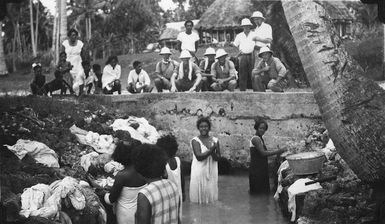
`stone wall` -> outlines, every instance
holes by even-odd
[[[190,161],[193,156],[189,145],[191,138],[199,134],[196,128],[196,122],[199,115],[211,116],[213,126],[211,134],[219,138],[222,153],[235,167],[247,167],[249,159],[249,140],[255,132],[253,128],[255,116],[263,116],[268,120],[269,128],[265,135],[265,139],[268,149],[297,144],[305,139],[306,135],[316,126],[322,124],[320,112],[311,92],[266,93],[253,93],[208,92],[204,93],[164,93],[129,95],[95,96],[100,102],[111,106],[130,115],[144,117],[159,130],[171,131],[177,136],[180,147],[179,156],[186,161]]]

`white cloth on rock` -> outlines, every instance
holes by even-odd
[[[80,164],[87,173],[89,168],[89,167],[94,164],[96,164],[97,160],[97,159],[99,155],[97,152],[92,152],[85,155],[81,156],[80,160]]]
[[[94,150],[98,152],[99,153],[104,153],[111,154],[114,152],[116,145],[114,144],[114,140],[113,136],[109,135],[100,135],[97,133],[90,131],[86,131],[73,125],[70,129],[71,133],[75,135],[78,141],[82,144],[88,145],[94,148]]]
[[[20,215],[21,215],[28,218],[31,214],[33,212],[43,207],[44,203],[51,195],[51,191],[49,186],[45,184],[38,184],[28,188],[24,189],[23,193],[21,195],[21,208]]]
[[[131,116],[127,119],[116,119],[112,125],[110,126],[112,127],[114,131],[120,130],[127,131],[130,133],[131,137],[142,142],[143,143],[155,144],[157,140],[160,136],[156,129],[156,128],[149,124],[149,122],[144,118],[139,118]],[[136,129],[130,126],[132,124],[136,124],[134,123],[139,124],[139,127]]]
[[[274,199],[278,200],[279,198],[279,194],[282,192],[283,188],[281,184],[282,178],[283,180],[282,175],[282,171],[287,170],[285,169],[289,169],[289,164],[287,160],[285,160],[280,166],[277,172],[278,176],[278,184],[276,192],[274,196]]]
[[[104,171],[108,173],[113,173],[114,176],[116,176],[116,174],[120,171],[124,169],[124,165],[123,165],[120,163],[113,160],[111,160],[111,161],[105,164],[104,167]]]
[[[95,183],[98,185],[103,188],[110,187],[112,187],[114,183],[115,179],[111,178],[112,177],[108,177],[106,178],[102,177],[97,179],[96,178]]]
[[[72,205],[76,210],[81,210],[85,208],[86,202],[85,197],[81,191],[80,188],[79,181],[71,177],[67,176],[61,180],[58,180],[54,182],[50,185],[50,187],[54,194],[60,195],[60,198],[64,198],[68,197],[69,198]]]
[[[297,194],[304,193],[315,190],[322,189],[322,186],[318,183],[311,184],[309,185],[305,185],[305,183],[312,181],[311,179],[307,178],[303,178],[295,181],[288,189],[288,211],[292,213],[291,220],[293,222],[295,221],[296,215],[296,206],[295,197]]]
[[[37,161],[36,162],[43,164],[49,167],[54,167],[59,168],[58,157],[54,150],[50,149],[48,146],[43,143],[35,141],[20,139],[16,142],[16,144],[12,146],[6,145],[5,146],[17,156],[20,160],[24,158],[27,154]]]

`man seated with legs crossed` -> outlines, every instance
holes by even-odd
[[[236,71],[233,62],[227,59],[228,54],[227,53],[224,49],[218,49],[216,53],[216,57],[217,61],[213,63],[211,68],[211,72],[213,79],[213,84],[211,84],[211,88],[215,91],[221,91],[225,90],[234,91],[237,85],[236,76]]]
[[[181,53],[180,58],[182,61],[179,66],[177,75],[175,72],[171,79],[171,92],[199,92],[201,88],[201,72],[198,66],[190,60],[192,56],[191,55],[189,51],[185,50],[184,49]]]
[[[178,65],[180,65],[176,61],[171,59],[170,57],[172,53],[171,52],[169,48],[165,47],[163,47],[160,52],[159,54],[163,57],[162,61],[161,61],[156,64],[155,75],[156,77],[154,81],[155,85],[156,88],[158,92],[163,92],[163,89],[170,90],[171,88],[171,78],[174,73],[177,73]]]
[[[252,74],[253,82],[253,89],[259,92],[266,92],[266,87],[274,92],[283,92],[283,88],[286,86],[286,82],[285,78],[287,71],[281,60],[273,56],[273,52],[267,47],[262,47],[258,56],[263,59],[254,67]]]

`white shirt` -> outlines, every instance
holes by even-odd
[[[250,31],[250,32],[247,37],[246,34],[244,32],[238,33],[234,41],[234,45],[239,48],[240,51],[245,54],[249,54],[253,52],[255,44],[255,41],[252,40],[254,36],[254,33]]]
[[[134,68],[133,70],[131,70],[128,76],[128,84],[132,83],[136,84],[138,82],[142,85],[150,85],[150,79],[148,73],[142,69],[140,73],[138,75],[135,70]]]
[[[188,50],[194,52],[196,51],[195,46],[195,42],[199,40],[199,35],[195,32],[190,33],[192,34],[187,34],[186,32],[182,32],[178,34],[177,40],[181,41],[181,50]]]
[[[253,32],[253,36],[254,36],[265,39],[268,38],[273,39],[272,36],[272,27],[270,25],[263,22],[262,23],[258,28],[257,26]],[[257,40],[255,45],[259,47],[268,46],[266,45],[270,46],[270,44],[268,44],[258,41]]]
[[[113,70],[112,66],[109,64],[105,66],[103,70],[102,81],[102,87],[104,88],[110,83],[116,79],[120,79],[121,73],[121,66],[117,64]]]

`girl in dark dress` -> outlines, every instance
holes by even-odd
[[[267,193],[270,191],[269,179],[268,166],[268,157],[274,155],[281,154],[287,150],[281,149],[274,151],[267,151],[267,149],[262,136],[264,135],[268,128],[267,122],[261,118],[256,118],[254,128],[256,130],[256,134],[251,138],[250,145],[250,156],[251,158],[249,170],[249,188],[250,186],[249,192],[250,194]]]

